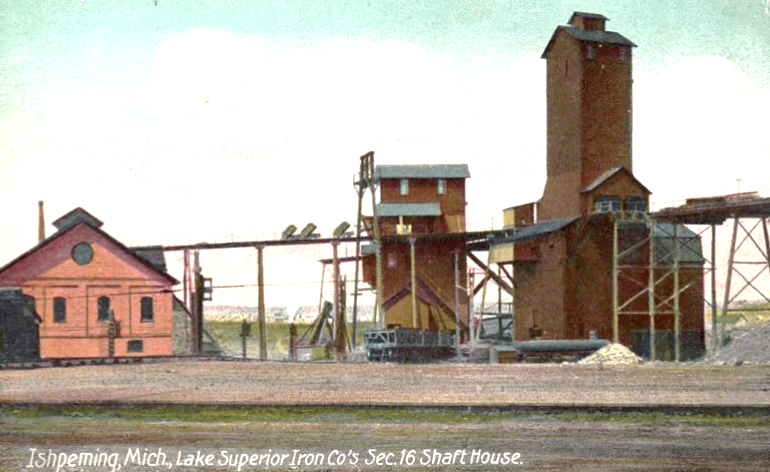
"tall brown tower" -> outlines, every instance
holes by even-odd
[[[606,17],[597,14],[574,12],[567,26],[558,26],[541,57],[547,59],[547,179],[538,214],[541,220],[583,216],[591,211],[586,192],[596,181],[614,169],[623,168],[632,173],[632,49],[636,45],[620,34],[605,30]]]

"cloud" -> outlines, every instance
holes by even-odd
[[[683,198],[691,196],[735,192],[737,178],[745,179],[743,189],[763,190],[767,185],[762,176],[770,172],[770,164],[767,159],[769,149],[766,137],[766,112],[770,106],[770,93],[762,89],[731,62],[725,58],[713,56],[703,56],[683,59],[657,74],[640,74],[635,81],[634,99],[634,149],[635,169],[642,180],[657,184],[652,189],[657,198]]]

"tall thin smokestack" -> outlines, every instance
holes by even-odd
[[[44,241],[45,237],[45,228],[44,205],[44,201],[38,201],[39,213],[38,236],[38,242]]]

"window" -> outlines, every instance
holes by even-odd
[[[102,296],[97,299],[98,315],[97,320],[102,321],[109,321],[110,302],[110,298],[106,296]]]
[[[438,179],[437,187],[437,191],[439,195],[443,195],[446,194],[446,180],[444,179]]]
[[[132,353],[140,353],[144,351],[143,346],[143,341],[141,340],[132,340],[127,342],[127,352]]]
[[[595,201],[595,212],[600,213],[602,212],[619,211],[621,210],[621,203],[619,197],[611,196],[598,196]]]
[[[400,194],[403,195],[408,195],[409,191],[409,183],[408,179],[401,179],[400,184]]]
[[[91,262],[93,258],[94,254],[93,249],[90,244],[86,242],[82,242],[74,246],[71,255],[74,261],[79,265],[85,265]]]
[[[154,298],[147,296],[141,298],[141,322],[152,322],[154,318]]]
[[[53,321],[56,323],[66,323],[66,299],[62,297],[55,297],[53,300],[53,308],[54,316]]]
[[[625,211],[630,211],[647,212],[647,204],[645,199],[641,197],[628,197],[625,201]]]
[[[594,47],[589,45],[588,47],[587,45],[587,58],[592,60],[595,59],[596,55],[596,51]]]

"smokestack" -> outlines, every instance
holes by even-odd
[[[38,233],[38,242],[44,241],[45,237],[45,228],[44,205],[44,201],[38,201],[39,212]]]

